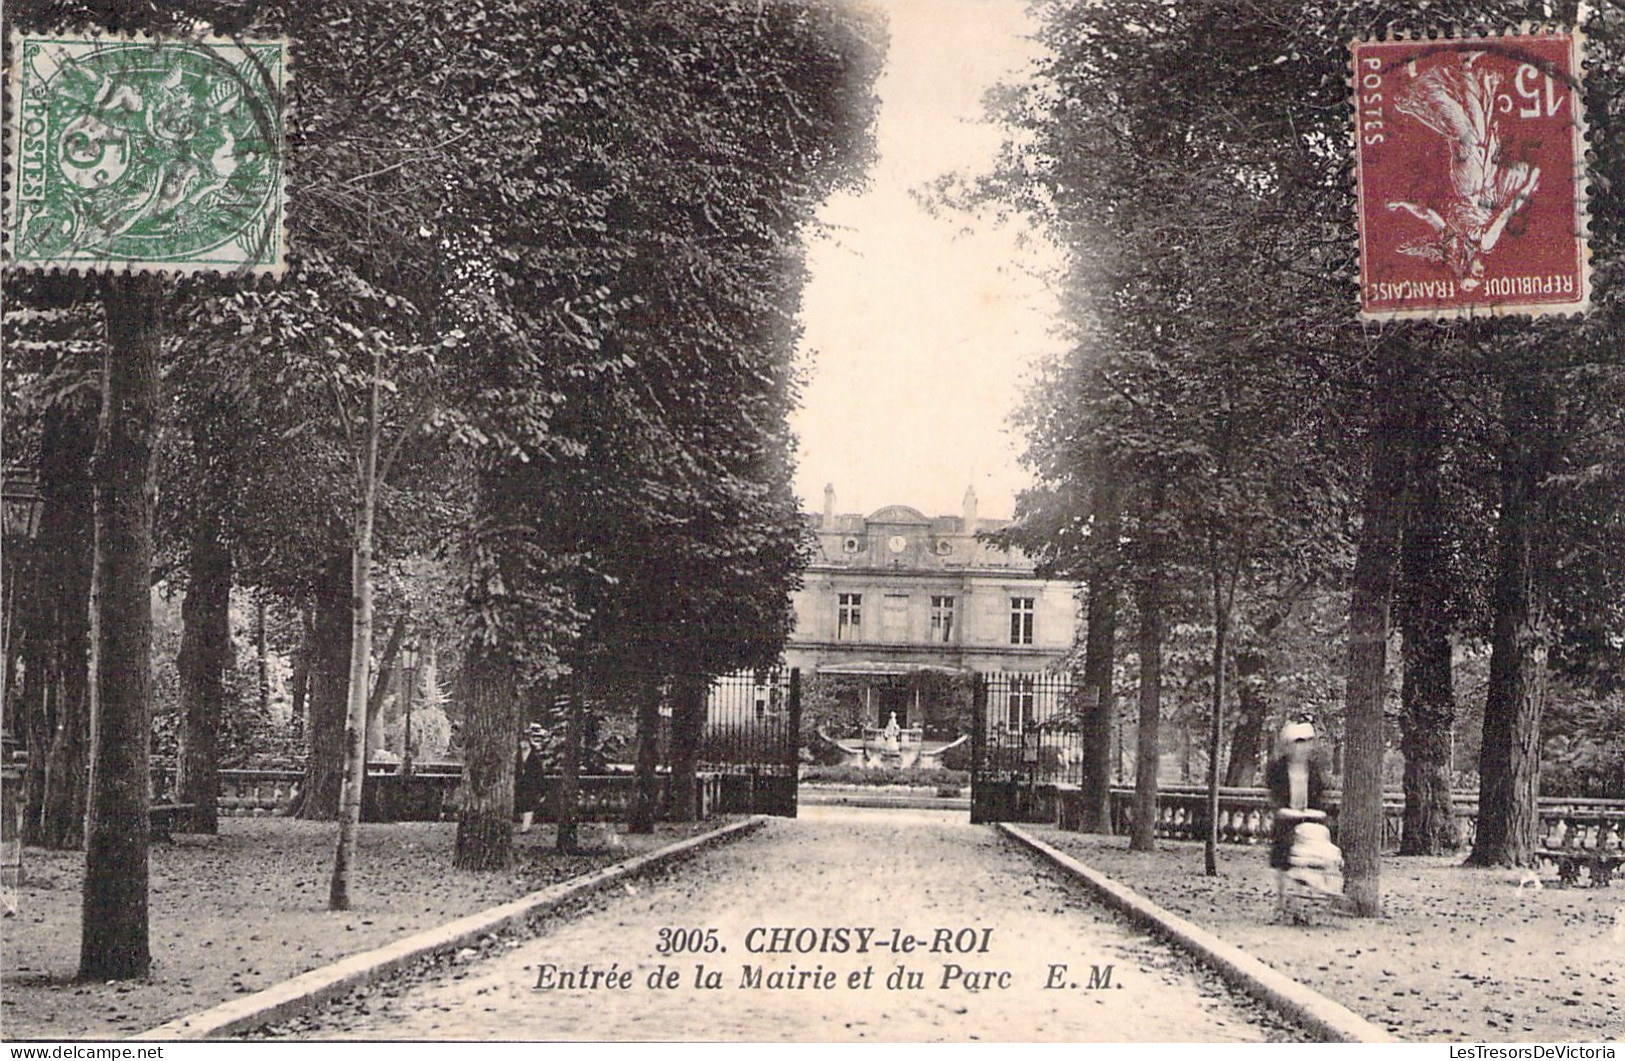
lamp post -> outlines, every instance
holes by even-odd
[[[402,776],[411,776],[413,771],[412,712],[419,652],[418,646],[415,640],[406,642],[401,651],[404,691],[404,729],[399,771]]]
[[[3,734],[5,763],[11,762],[14,742],[11,730],[10,694],[11,678],[9,667],[19,565],[13,559],[17,544],[35,539],[39,529],[44,507],[37,475],[32,469],[6,468],[0,483],[0,502],[3,506],[3,541],[0,545],[5,554],[7,573],[3,602],[4,615],[0,625],[0,676],[0,730]]]
[[[7,468],[0,478],[0,529],[5,573],[0,630],[0,899],[6,916],[15,915],[18,905],[17,895],[22,875],[21,821],[23,808],[19,790],[23,770],[14,762],[15,743],[11,730],[11,676],[9,666],[19,566],[12,557],[17,543],[31,541],[38,533],[44,507],[36,473],[29,469]]]

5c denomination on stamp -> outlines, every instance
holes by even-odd
[[[6,264],[13,268],[279,274],[284,265],[284,105],[288,76],[285,41],[241,41],[12,34],[7,81],[9,168],[4,214]]]
[[[1585,207],[1585,130],[1580,37],[1577,33],[1544,31],[1479,38],[1363,40],[1352,43],[1361,277],[1360,317],[1367,319],[1586,312],[1591,302]]]

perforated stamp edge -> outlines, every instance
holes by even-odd
[[[293,50],[288,37],[230,38],[206,34],[161,36],[145,33],[107,33],[91,28],[74,28],[32,31],[11,30],[4,40],[5,68],[4,114],[0,126],[4,133],[3,172],[0,176],[0,265],[5,272],[60,275],[114,275],[145,274],[176,277],[201,276],[281,279],[287,268],[287,213],[288,199],[287,142],[294,75]],[[206,48],[276,47],[279,55],[279,78],[273,101],[277,108],[277,148],[279,163],[276,179],[275,207],[270,229],[274,234],[275,252],[270,261],[237,263],[221,262],[156,261],[120,258],[62,257],[18,260],[14,255],[13,235],[19,203],[18,193],[23,139],[20,128],[23,78],[22,49],[27,41],[78,43],[186,44]]]
[[[1516,317],[1581,317],[1592,310],[1592,255],[1590,243],[1590,185],[1587,159],[1590,143],[1586,113],[1584,32],[1581,28],[1526,22],[1496,30],[1478,29],[1463,33],[1447,27],[1436,33],[1395,32],[1356,38],[1348,45],[1349,128],[1356,240],[1357,285],[1353,295],[1357,320],[1378,323],[1403,320],[1453,320]],[[1439,42],[1510,41],[1522,38],[1568,38],[1574,104],[1570,143],[1574,169],[1574,237],[1578,242],[1578,291],[1575,300],[1559,303],[1486,302],[1455,306],[1417,307],[1375,312],[1365,308],[1366,262],[1365,211],[1361,148],[1359,48],[1364,45],[1405,42]]]

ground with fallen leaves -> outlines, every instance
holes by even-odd
[[[152,845],[150,859],[151,978],[143,982],[74,984],[78,960],[83,854],[27,848],[18,915],[0,922],[0,1039],[123,1038],[354,954],[515,898],[722,824],[662,825],[653,837],[626,834],[624,825],[582,824],[580,855],[557,856],[550,825],[516,837],[517,855],[512,871],[475,874],[452,869],[455,823],[363,824],[351,886],[352,910],[338,914],[325,910],[337,825],[277,818],[225,818],[218,836],[184,835]]]
[[[1088,836],[1041,826],[1026,826],[1036,836],[1341,1003],[1407,1041],[1616,1041],[1625,1036],[1625,886],[1563,888],[1548,876],[1537,889],[1528,871],[1469,869],[1460,865],[1461,857],[1386,858],[1381,869],[1386,914],[1380,921],[1322,914],[1311,925],[1274,924],[1274,880],[1265,847],[1220,846],[1220,876],[1206,877],[1201,843],[1160,841],[1157,853],[1130,853],[1125,838]]]

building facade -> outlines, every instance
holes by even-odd
[[[976,672],[1004,672],[1010,693],[988,707],[993,721],[1015,726],[1046,717],[1059,707],[1026,690],[1025,677],[1051,669],[1071,650],[1079,621],[1078,585],[1039,577],[1020,550],[1003,550],[978,539],[977,534],[1005,527],[1010,521],[979,519],[974,491],[968,489],[960,515],[929,517],[906,505],[889,505],[869,515],[836,513],[833,487],[826,487],[824,513],[815,519],[819,549],[794,600],[797,622],[786,652],[786,662],[823,693],[822,720],[840,736],[887,725],[893,717],[902,729],[923,729],[926,740],[950,739],[964,731],[968,680]]]

